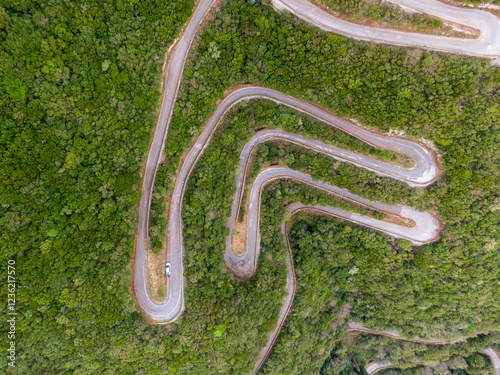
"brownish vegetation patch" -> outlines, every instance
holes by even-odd
[[[157,302],[161,302],[165,299],[166,295],[166,280],[165,271],[166,255],[166,251],[162,251],[158,254],[154,254],[152,250],[151,245],[148,238],[146,241],[146,260],[148,275],[148,289],[152,300]]]
[[[409,227],[407,228],[412,228],[416,226],[416,224],[413,220],[399,216],[384,213],[384,219],[381,221],[385,222],[395,224],[402,226]]]
[[[326,12],[336,17],[355,24],[375,28],[380,28],[395,29],[407,32],[411,32],[462,38],[478,38],[480,34],[478,30],[472,28],[464,25],[426,15],[423,16],[429,21],[433,19],[439,20],[441,24],[440,26],[425,24],[415,24],[405,21],[390,19],[374,19],[363,17],[358,14],[342,11],[336,11],[329,9],[329,5],[327,1],[323,0],[313,0],[313,3],[317,5]],[[401,7],[401,12],[406,12]],[[445,1],[450,3],[453,1]]]
[[[235,255],[239,256],[243,255],[246,249],[247,224],[248,216],[246,213],[242,222],[236,221],[234,225],[232,238],[231,241],[232,250]]]
[[[495,4],[494,3],[493,5],[491,0],[487,1],[483,1],[483,3],[482,4],[478,4],[478,8],[489,12],[495,15],[500,17],[500,6]],[[467,5],[461,0],[440,0],[438,1],[456,6],[466,8],[475,8],[474,4]]]

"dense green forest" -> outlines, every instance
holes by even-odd
[[[347,319],[352,319],[350,312],[364,301],[365,308],[373,308],[376,300],[366,302],[366,296],[376,294],[376,289],[385,290],[376,297],[386,306],[398,298],[402,300],[408,298],[404,288],[406,274],[414,272],[413,278],[418,277],[418,269],[408,260],[413,258],[412,249],[403,242],[391,240],[374,231],[340,223],[326,218],[298,216],[290,229],[290,238],[293,245],[292,252],[298,280],[299,292],[270,359],[265,364],[262,372],[271,374],[282,373],[297,362],[297,355],[305,362],[316,355],[322,355],[325,351],[332,353],[322,366],[322,374],[334,374],[355,373],[352,359],[362,366],[369,360],[388,361],[404,368],[414,367],[416,359],[427,362],[446,362],[453,356],[469,356],[478,350],[500,340],[498,332],[485,335],[452,345],[431,346],[358,333],[339,336],[338,325]],[[303,373],[317,373],[321,363],[309,360],[308,367],[302,368]],[[471,372],[468,368],[468,373],[486,374],[488,372]],[[345,332],[345,326],[340,331]],[[336,343],[333,338],[339,339]]]
[[[141,188],[140,168],[144,165],[150,140],[156,121],[165,51],[191,13],[193,2],[189,0],[163,1],[5,1],[0,4],[0,181],[1,275],[6,280],[7,259],[16,261],[18,367],[14,372],[35,374],[65,372],[105,374],[107,365],[99,353],[107,348],[120,346],[137,326],[142,327],[143,319],[137,311],[129,285],[131,277],[129,265],[134,254],[137,209]],[[1,355],[0,366],[4,373],[7,359]],[[2,301],[7,301],[7,288],[1,288]],[[2,331],[2,351],[8,341]],[[2,303],[1,310],[4,315],[6,306]]]
[[[325,362],[320,371],[320,375],[359,374],[356,367],[369,361],[384,363],[388,361],[394,365],[393,369],[379,371],[379,374],[387,375],[391,374],[420,375],[443,375],[460,374],[495,375],[494,369],[489,357],[475,352],[477,346],[481,346],[499,337],[484,337],[469,340],[464,343],[442,346],[424,345],[401,340],[394,340],[390,338],[356,333],[350,333],[345,335],[342,341],[332,350],[331,355]],[[426,363],[430,366],[416,366],[417,362]]]
[[[352,314],[375,327],[403,327],[410,334],[438,337],[491,329],[498,320],[498,303],[492,296],[498,293],[498,272],[494,271],[498,258],[499,188],[498,151],[499,105],[497,86],[500,81],[499,71],[489,67],[489,61],[468,57],[454,56],[362,43],[319,31],[302,23],[296,23],[295,18],[287,13],[278,14],[265,7],[243,6],[238,2],[231,2],[219,12],[202,37],[196,55],[186,64],[185,83],[181,90],[165,149],[174,166],[198,127],[202,126],[212,111],[215,100],[220,98],[223,90],[239,82],[257,82],[331,109],[342,116],[358,118],[362,123],[386,130],[390,127],[404,130],[411,136],[434,140],[444,156],[441,160],[446,173],[441,181],[425,189],[411,189],[395,180],[367,178],[367,173],[347,165],[341,167],[342,179],[334,177],[339,185],[368,198],[393,203],[405,203],[421,209],[436,211],[445,224],[442,241],[420,248],[413,264],[427,276],[422,279],[406,279],[408,296],[431,293],[433,297],[416,306],[414,298],[403,300],[396,299],[391,312],[379,317],[363,309],[362,303]],[[228,22],[235,13],[239,15],[240,23]],[[378,303],[379,312],[386,309]]]
[[[186,312],[174,325],[149,327],[138,310],[129,287],[141,183],[141,172],[156,119],[163,54],[190,13],[192,2],[108,2],[103,7],[99,2],[65,3],[4,2],[0,12],[1,58],[0,97],[1,103],[1,271],[5,279],[7,259],[16,260],[18,367],[6,369],[6,357],[0,357],[0,367],[8,373],[141,374],[236,374],[250,371],[276,322],[284,293],[286,247],[279,228],[286,217],[283,207],[297,199],[305,203],[344,204],[290,181],[277,181],[264,190],[261,227],[262,250],[255,278],[242,284],[226,270],[222,257],[238,158],[242,143],[260,126],[307,124],[297,132],[325,137],[320,126],[306,117],[262,100],[238,107],[230,115],[191,177],[183,208],[186,287]],[[257,150],[255,166],[277,161],[329,180],[367,198],[437,211],[445,226],[441,242],[416,249],[375,232],[323,218],[299,218],[290,230],[299,287],[293,310],[262,373],[272,374],[329,371],[328,362],[347,355],[379,359],[368,350],[394,345],[377,338],[364,354],[335,351],[342,345],[348,319],[360,320],[373,329],[398,329],[405,335],[437,338],[491,331],[499,322],[498,234],[500,217],[499,170],[499,71],[489,67],[488,60],[362,43],[315,29],[286,13],[280,14],[261,1],[229,1],[223,3],[204,31],[186,68],[166,145],[166,162],[161,165],[156,188],[168,189],[181,156],[215,108],[224,91],[237,83],[258,83],[328,108],[340,116],[357,118],[365,124],[387,131],[389,127],[435,141],[441,152],[445,176],[427,189],[412,189],[402,183],[281,144],[264,144]],[[460,356],[473,367],[481,361],[469,359],[475,350],[499,341],[496,332],[465,348],[448,346],[440,361]],[[330,141],[364,152],[371,152],[336,134]],[[162,216],[161,191],[156,191],[156,215]],[[273,123],[265,123],[266,111],[272,115]]]

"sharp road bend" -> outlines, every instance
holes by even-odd
[[[390,0],[390,2],[411,10],[437,17],[441,19],[470,27],[479,30],[480,34],[479,38],[458,38],[406,32],[397,30],[374,28],[358,25],[337,18],[306,0],[272,0],[273,5],[278,9],[287,10],[307,22],[325,31],[338,33],[355,39],[393,45],[417,47],[437,51],[477,56],[495,59],[500,58],[500,19],[491,13],[482,10],[461,8],[448,5],[435,0]]]
[[[279,139],[302,146],[383,175],[403,181],[412,186],[427,186],[437,178],[438,167],[431,153],[423,146],[404,140],[376,135],[338,118],[324,110],[273,90],[252,86],[237,90],[226,97],[207,124],[181,166],[172,196],[168,220],[169,231],[168,258],[172,265],[172,273],[167,286],[167,297],[163,303],[152,301],[148,289],[145,242],[148,236],[149,213],[154,182],[182,76],[185,60],[198,29],[216,0],[200,0],[180,37],[171,48],[166,65],[163,99],[156,130],[150,148],[145,170],[139,212],[139,221],[136,245],[134,279],[134,291],[140,308],[154,322],[161,324],[175,321],[184,310],[183,248],[182,244],[181,219],[182,199],[189,176],[195,164],[209,143],[212,134],[224,113],[237,102],[254,98],[264,98],[295,108],[348,133],[375,147],[408,155],[415,163],[414,168],[406,169],[297,135],[286,133],[277,129],[256,134],[242,151],[241,162],[245,164],[237,178],[237,192],[233,201],[233,212],[227,224],[231,231],[239,209],[249,157],[256,144],[272,139]],[[371,28],[357,25],[338,19],[305,0],[272,0],[276,8],[288,10],[298,17],[319,28],[357,39],[380,43],[416,47],[439,51],[485,57],[493,59],[500,59],[500,19],[487,11],[457,8],[432,0],[391,0],[396,4],[450,21],[472,27],[481,31],[478,39],[463,39],[402,32],[395,30]],[[420,212],[405,206],[390,206],[368,201],[345,190],[314,180],[310,176],[285,168],[271,168],[261,172],[252,187],[248,213],[247,249],[243,256],[237,257],[231,250],[229,237],[225,259],[229,267],[237,275],[247,276],[254,271],[259,247],[259,233],[258,224],[261,188],[269,181],[278,178],[294,179],[365,206],[411,219],[415,222],[415,228],[406,228],[365,217],[331,207],[310,207],[297,203],[287,208],[293,212],[307,208],[338,217],[378,230],[392,236],[409,239],[418,245],[436,240],[439,233],[439,222],[433,214]],[[289,292],[282,309],[277,329],[272,333],[268,345],[262,349],[261,358],[255,369],[257,370],[267,357],[291,306],[295,287],[293,265],[290,258],[288,264],[289,275],[287,285]]]
[[[391,362],[385,362],[379,363],[373,362],[368,364],[365,369],[368,375],[372,375],[384,369],[395,367]],[[489,349],[485,350],[482,350],[481,353],[489,357],[494,367],[495,375],[500,375],[500,359],[497,354],[493,349]],[[416,364],[420,364],[425,365],[425,362],[417,361]]]
[[[425,186],[433,182],[438,172],[437,164],[432,154],[424,146],[404,140],[373,134],[336,117],[324,110],[273,90],[255,86],[249,86],[234,91],[225,98],[208,121],[183,161],[179,171],[172,195],[168,224],[168,248],[173,270],[167,288],[167,299],[162,303],[153,302],[148,295],[146,270],[136,269],[136,282],[141,282],[142,288],[136,288],[136,294],[143,310],[154,320],[161,323],[171,321],[179,315],[183,306],[182,283],[177,284],[182,278],[182,223],[181,218],[182,200],[189,177],[196,163],[210,143],[211,138],[225,113],[235,104],[245,99],[264,98],[289,106],[320,119],[333,127],[343,130],[374,146],[404,154],[413,159],[415,164],[413,168],[407,169],[359,154],[341,149],[315,140],[278,130],[270,130],[257,133],[244,148],[240,156],[240,172],[236,180],[237,192],[233,198],[232,213],[227,225],[231,232],[226,242],[225,262],[236,276],[243,279],[251,277],[255,271],[260,242],[259,229],[260,195],[262,188],[268,181],[280,178],[289,178],[297,180],[366,207],[412,220],[417,224],[411,228],[388,223],[341,210],[333,207],[322,208],[324,213],[346,219],[383,232],[391,236],[408,239],[417,244],[430,243],[438,238],[440,227],[439,221],[433,214],[419,212],[409,207],[384,205],[377,202],[371,202],[337,187],[315,181],[308,175],[285,168],[273,168],[263,171],[257,178],[252,187],[248,206],[247,239],[247,249],[242,256],[235,255],[231,248],[231,239],[233,227],[238,216],[247,168],[253,150],[258,143],[274,139],[285,140],[373,171],[381,175],[389,176],[415,186]],[[145,254],[144,244],[138,243],[136,248]]]

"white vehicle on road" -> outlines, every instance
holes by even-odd
[[[169,277],[171,276],[171,265],[170,263],[166,263],[165,270],[166,276]]]

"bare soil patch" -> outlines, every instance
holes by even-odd
[[[389,215],[391,214],[384,213],[384,219],[381,221],[394,224],[410,228],[412,228],[416,226],[416,224],[413,220],[394,215]]]

